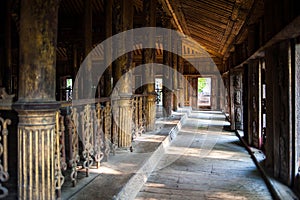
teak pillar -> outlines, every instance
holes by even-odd
[[[76,82],[74,81],[78,71],[78,53],[77,46],[75,45],[73,45],[72,52],[72,58],[73,74],[73,81]],[[73,97],[73,99],[78,99],[78,90],[75,90],[72,95]],[[78,88],[78,85],[75,86],[75,84],[73,88]],[[77,81],[76,83],[78,84]]]
[[[58,8],[59,1],[55,0],[46,0],[42,1],[28,0],[21,2],[20,33],[20,62],[19,101],[14,105],[19,115],[18,134],[18,199],[55,199],[55,176],[54,172],[55,168],[54,144],[55,124],[55,120],[56,112],[60,105],[55,100],[56,52],[57,30]]]
[[[178,81],[178,106],[180,107],[184,107],[184,75],[183,77],[184,71],[184,60],[182,56],[182,43],[181,41],[179,45],[178,43],[178,52],[179,50],[178,57],[178,71],[177,75]]]
[[[296,148],[296,152],[295,157],[296,155],[295,161],[298,163],[295,163],[296,170],[298,170],[299,172],[300,166],[300,136],[299,132],[300,128],[300,104],[298,103],[300,100],[300,37],[298,37],[298,38],[295,42],[295,67],[294,71],[295,85],[295,101],[293,102],[295,106],[295,113],[296,111],[295,118],[295,125],[296,133],[299,133],[295,136],[296,142],[297,140]],[[296,178],[294,183],[295,187],[296,190],[300,191],[300,177]]]
[[[178,70],[177,72],[178,62],[178,55],[173,53],[172,56],[173,61],[172,64],[173,71],[172,75],[173,81],[173,108],[171,108],[175,111],[177,111],[178,107],[178,81],[177,74]],[[174,52],[177,52],[177,40],[175,39],[172,40],[173,44]]]
[[[230,116],[231,126],[231,130],[238,130],[236,129],[242,130],[243,128],[243,112],[242,95],[243,83],[242,85],[243,74],[241,70],[235,70],[231,69],[230,72]]]
[[[156,103],[155,80],[155,75],[154,64],[152,64],[152,66],[151,67],[147,67],[144,71],[144,77],[146,85],[145,84],[145,89],[144,93],[147,94],[146,107],[146,130],[149,131],[154,130],[155,126],[156,108]],[[145,26],[148,27],[155,27],[156,25],[156,0],[143,0],[143,8],[145,15]],[[143,60],[143,64],[153,63],[155,63],[156,59],[156,53],[155,49],[143,49],[143,55],[142,53]],[[155,35],[155,31],[147,33],[147,38],[145,38],[145,41],[149,44],[153,44],[156,42]]]
[[[113,76],[114,80],[114,95],[112,95],[112,104],[114,119],[114,124],[113,143],[120,148],[127,148],[131,147],[132,135],[132,100],[131,102],[132,94],[132,76],[129,72],[132,66],[132,53],[125,53],[126,46],[126,42],[124,39],[120,39],[117,44],[116,51],[117,55],[122,55],[117,58],[114,62],[113,70],[114,70]],[[113,13],[113,28],[115,33],[119,33],[131,29],[133,26],[133,6],[132,0],[115,0],[113,8],[114,8]]]
[[[12,73],[13,72],[12,65],[12,35],[11,31],[12,27],[11,10],[11,4],[13,3],[9,0],[6,2],[7,6],[6,20],[5,29],[5,39],[6,59],[6,71],[5,76],[2,77],[4,78],[6,83],[3,84],[7,87],[6,90],[9,93],[7,94],[12,94],[13,92]]]
[[[248,144],[253,145],[257,148],[261,148],[262,140],[262,135],[261,127],[262,129],[261,108],[261,67],[259,61],[260,60],[251,60],[248,65],[249,66],[248,71],[248,86],[247,90],[248,94],[248,114],[247,118],[248,120],[247,124],[248,132],[247,130],[248,136]]]
[[[212,111],[213,110],[217,110],[218,104],[218,102],[220,98],[219,93],[218,80],[216,75],[212,75],[211,78],[211,107],[210,105]]]
[[[112,80],[111,82],[112,76],[112,64],[109,62],[112,62],[112,45],[110,41],[109,40],[104,44],[108,45],[105,47],[105,66],[108,66],[105,71],[103,76],[104,80],[104,93],[100,95],[103,96],[108,97],[111,95],[112,87]],[[110,1],[105,1],[105,31],[106,39],[112,37],[112,9],[113,1],[109,0]]]
[[[164,68],[163,75],[163,115],[164,117],[168,117],[171,115],[172,111],[172,90],[171,86],[172,84],[171,79],[172,81],[171,72],[171,54],[168,50],[171,45],[171,17],[165,16],[164,16],[162,20],[163,26],[168,29],[170,29],[170,31],[166,31],[164,36],[163,34],[163,49],[164,47],[163,56],[163,64],[169,67]]]
[[[84,3],[84,49],[84,54],[87,60],[86,65],[87,63],[87,70],[84,79],[84,84],[89,87],[93,87],[92,82],[92,61],[91,57],[93,56],[88,56],[92,49],[92,0],[85,0]],[[91,96],[93,95],[89,93],[93,90],[89,89],[84,89],[84,87],[81,88],[83,88],[82,95],[83,93],[83,98],[87,98]]]
[[[294,81],[293,73],[294,67],[292,55],[294,54],[294,44],[287,40],[288,41],[283,41],[270,47],[265,51],[266,81],[267,90],[266,103],[267,126],[266,131],[267,138],[266,139],[266,165],[273,172],[275,177],[279,179],[287,185],[291,185],[293,178],[293,157],[292,153],[293,145],[293,132],[295,124],[293,115],[294,107],[293,103],[294,99],[294,89],[292,85]]]

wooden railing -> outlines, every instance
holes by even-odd
[[[145,104],[146,106],[145,100],[146,102],[146,96],[144,95],[135,95],[133,98],[133,109],[134,107],[133,116],[133,130],[132,135],[134,140],[137,136],[138,136],[142,135],[145,131],[145,122],[146,124],[145,117]]]
[[[100,163],[109,158],[110,154],[115,154],[114,150],[117,148],[117,144],[114,144],[114,137],[118,137],[114,131],[114,127],[117,123],[114,123],[110,98],[102,98],[94,100],[83,100],[72,104],[72,102],[61,102],[61,108],[57,112],[56,117],[54,153],[55,163],[55,187],[58,199],[61,197],[61,189],[65,181],[65,177],[69,176],[74,187],[77,185],[77,174],[82,173],[80,169],[85,169],[86,176],[89,176],[90,168],[93,167],[100,168]],[[7,127],[11,124],[11,119],[4,119],[0,117],[0,191],[0,198],[6,197],[9,193],[8,189],[1,184],[9,179],[8,168],[8,144],[7,139],[8,131]],[[134,95],[132,98],[133,113],[132,120],[132,140],[139,136],[145,132],[145,115],[146,95]]]
[[[66,170],[66,165],[71,171],[70,176],[74,187],[77,181],[77,173],[79,162],[82,168],[86,170],[86,176],[89,176],[89,170],[92,165],[96,164],[97,168],[100,167],[100,163],[104,157],[108,157],[110,151],[111,141],[110,137],[111,135],[111,115],[110,100],[106,98],[102,98],[95,101],[84,100],[79,102],[74,105],[70,103],[62,103],[60,113],[57,117],[57,126],[61,136],[56,141],[61,143],[56,145],[61,154],[61,161],[56,163],[61,163],[61,170]],[[61,133],[62,129],[66,133]]]
[[[64,178],[61,171],[65,171],[68,167],[69,174],[64,173],[65,175],[71,177],[72,184],[75,188],[77,181],[78,168],[85,169],[86,176],[89,176],[89,169],[93,166],[100,167],[101,160],[107,160],[111,152],[114,154],[114,151],[117,145],[113,143],[115,135],[113,131],[115,123],[114,125],[112,114],[111,102],[109,98],[102,98],[95,100],[87,100],[81,101],[73,105],[69,102],[62,102],[60,110],[57,115],[56,138],[56,158],[61,159],[56,161],[56,185],[57,193],[58,195],[64,182]],[[133,125],[132,134],[132,140],[139,136],[145,132],[145,112],[144,114],[146,97],[145,95],[134,95],[132,99],[132,104],[134,109],[132,121]]]

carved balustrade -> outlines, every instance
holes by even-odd
[[[145,105],[147,95],[134,95],[133,100],[133,109],[134,107],[133,114],[133,119],[132,138],[134,139],[138,136],[142,135],[145,131],[145,108],[146,110]]]
[[[85,170],[87,176],[89,174],[89,170],[92,166],[99,168],[101,161],[107,161],[111,151],[113,152],[115,144],[113,144],[113,118],[110,98],[101,98],[90,102],[84,101],[74,105],[70,102],[62,102],[60,110],[56,114],[54,137],[54,159],[55,167],[54,171],[55,177],[55,187],[57,199],[61,199],[61,189],[66,179],[71,180],[73,186],[76,186],[78,178],[77,174]],[[9,179],[8,168],[8,154],[7,141],[8,131],[7,127],[11,123],[10,119],[4,119],[0,117],[0,198],[2,198],[8,195],[8,189],[1,185]],[[145,132],[145,124],[146,95],[134,95],[132,100],[134,109],[133,114],[133,139]]]
[[[63,184],[65,179],[62,173],[62,170],[66,170],[67,168],[65,150],[65,134],[64,117],[59,113],[61,112],[57,112],[56,117],[56,125],[55,129],[56,129],[54,138],[55,138],[54,148],[55,168],[55,188],[57,192],[57,197],[61,198],[61,187]]]
[[[63,150],[64,152],[61,151],[61,159],[65,159],[59,163],[68,163],[69,170],[71,170],[70,175],[73,186],[75,186],[77,182],[77,178],[78,170],[80,167],[86,171],[86,176],[89,176],[89,169],[95,164],[97,168],[100,167],[100,162],[109,156],[111,145],[111,113],[110,100],[107,98],[102,98],[92,102],[86,101],[79,101],[76,105],[72,105],[69,103],[62,104],[62,110],[64,114],[64,118],[60,115],[60,120],[58,120],[58,124],[62,125],[64,124],[59,122],[64,122],[65,129],[61,128],[57,130],[65,130],[66,133],[64,138],[65,142],[61,139],[57,140],[62,142],[60,150]],[[60,137],[64,134],[60,133]],[[61,165],[60,169],[66,170],[63,169]],[[58,178],[57,178],[57,180],[63,180]]]
[[[8,196],[9,192],[7,188],[1,184],[9,180],[8,166],[8,144],[7,140],[8,134],[8,130],[7,126],[11,124],[11,120],[9,119],[3,119],[1,116],[0,119],[0,188],[1,192],[0,194],[0,198],[4,198],[4,197]]]

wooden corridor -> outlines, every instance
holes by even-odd
[[[236,135],[232,132],[225,131],[223,127],[229,125],[223,113],[211,111],[191,111],[189,114],[183,115],[179,112],[174,112],[171,118],[158,118],[156,121],[156,131],[152,132],[147,132],[142,136],[137,139],[133,152],[119,152],[114,156],[112,156],[108,162],[103,164],[101,168],[91,170],[91,178],[75,190],[70,187],[63,187],[63,194],[62,199],[82,200],[83,199],[116,199],[125,200],[134,199],[138,200],[171,199],[186,199],[190,200],[213,199],[273,199],[261,176],[246,150]],[[179,127],[177,133],[171,131]]]

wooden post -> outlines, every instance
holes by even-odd
[[[294,91],[292,85],[293,80],[292,75],[292,53],[294,50],[290,41],[284,41],[269,47],[266,51],[266,65],[267,101],[266,107],[267,111],[267,126],[266,133],[267,137],[266,142],[266,162],[268,167],[274,172],[274,176],[288,185],[292,185],[293,163],[293,157],[292,153],[293,145],[293,132],[295,124],[293,121],[293,101]]]
[[[56,65],[56,52],[57,30],[58,10],[59,4],[57,0],[47,0],[41,1],[30,0],[21,2],[20,35],[20,64],[19,99],[14,108],[17,110],[19,115],[18,134],[18,193],[19,199],[55,199],[55,163],[54,148],[55,122],[56,114],[59,104],[55,101]]]
[[[231,68],[230,73],[230,111],[231,129],[234,130],[238,129],[242,130],[243,128],[243,116],[242,91],[243,93],[242,88],[243,88],[242,83],[243,74],[240,69],[238,70],[232,70]]]
[[[87,59],[88,59],[86,63],[87,65],[87,69],[86,74],[84,78],[84,83],[89,87],[93,87],[92,84],[92,61],[91,56],[88,56],[92,49],[92,0],[85,0],[84,3],[84,49],[84,54]],[[82,93],[85,95],[82,97],[89,97],[93,95],[89,93],[93,90],[89,89],[84,89],[84,87],[82,87],[83,89]]]
[[[178,68],[178,55],[173,53],[172,56],[173,61],[172,64],[173,71],[172,75],[173,83],[173,110],[176,111],[177,111],[178,107],[178,80],[177,76]],[[177,52],[177,47],[178,49],[177,42],[179,42],[175,39],[173,39],[172,42],[174,51],[172,52]]]
[[[107,97],[111,95],[112,89],[112,80],[111,82],[112,76],[112,63],[108,63],[112,61],[112,44],[108,41],[107,43],[106,41],[105,54],[105,61],[106,65],[104,66],[108,66],[103,76],[104,76],[104,93],[100,96],[104,96]],[[112,9],[113,1],[105,1],[105,28],[106,34],[105,32],[106,38],[106,39],[110,38],[112,35]]]
[[[114,123],[113,142],[120,148],[127,148],[131,147],[132,133],[132,74],[127,72],[132,68],[132,53],[128,53],[124,54],[125,49],[126,41],[120,39],[117,45],[117,54],[120,55],[125,54],[115,60],[114,67],[113,66],[114,74],[114,84],[115,86],[114,91],[118,95],[113,95],[112,103]],[[114,24],[113,28],[115,33],[119,33],[131,29],[133,26],[133,6],[132,0],[114,0],[113,20]],[[122,79],[123,83],[117,85],[118,81],[121,81]]]
[[[229,99],[228,97],[229,101],[229,116],[231,124],[231,130],[235,130],[235,125],[234,110],[233,95],[234,95],[233,80],[233,71],[231,68],[229,71],[229,77],[228,75],[229,83]]]
[[[178,54],[181,55],[181,56],[178,56],[178,103],[179,107],[184,107],[184,75],[183,77],[184,71],[184,61],[183,57],[182,57],[182,53]],[[182,49],[182,44],[179,44],[179,50],[181,53]]]
[[[156,109],[156,105],[155,80],[155,75],[154,64],[150,63],[155,63],[156,57],[156,53],[155,49],[143,49],[143,64],[147,64],[148,63],[153,66],[147,67],[144,71],[144,76],[145,82],[146,84],[144,93],[148,95],[147,99],[146,114],[146,130],[149,131],[154,130],[155,126]],[[156,0],[143,0],[143,8],[145,15],[145,26],[148,27],[155,27],[156,25]],[[155,32],[150,32],[148,33],[147,34],[147,38],[145,38],[148,44],[154,44],[156,41],[155,36]]]
[[[211,110],[216,110],[217,108],[218,100],[219,98],[218,83],[217,77],[214,75],[212,76],[211,77],[211,98],[210,96],[211,100]]]
[[[168,117],[171,115],[172,111],[172,106],[171,108],[172,103],[172,99],[173,95],[172,96],[171,79],[170,71],[171,65],[171,54],[169,51],[165,51],[171,46],[171,30],[170,31],[166,31],[163,41],[164,48],[163,55],[163,64],[169,68],[164,68],[163,75],[163,115],[164,117]],[[162,20],[163,26],[168,29],[171,29],[171,21],[171,17],[167,16],[164,16]]]
[[[297,141],[296,145],[295,162],[295,173],[294,175],[298,173],[300,169],[300,136],[299,132],[300,128],[300,104],[298,103],[300,100],[300,38],[298,37],[297,41],[296,39],[295,50],[295,70],[294,68],[295,73],[293,74],[295,74],[293,78],[295,78],[295,100],[294,102],[296,115],[295,113],[295,134],[297,134],[295,137],[296,142]],[[298,179],[296,179],[294,183],[295,187],[296,186],[295,188],[298,192],[300,189],[300,180]]]
[[[247,132],[249,137],[248,138],[248,144],[253,145],[258,148],[261,148],[262,141],[261,133],[262,135],[261,129],[262,125],[260,124],[262,123],[261,116],[261,69],[260,65],[259,60],[253,60],[249,63],[248,72],[248,86],[247,90],[248,94],[248,120],[247,124],[248,124],[247,128],[248,128]]]
[[[11,45],[12,41],[12,37],[11,28],[12,28],[11,23],[11,2],[12,1],[8,0],[7,3],[6,23],[5,32],[5,40],[6,58],[6,70],[5,77],[2,78],[5,78],[5,84],[3,84],[7,87],[6,90],[8,94],[12,94],[13,90],[12,77],[13,68],[12,70],[12,49]]]
[[[73,67],[73,82],[75,82],[75,78],[77,74],[79,68],[78,67],[78,53],[77,48],[74,44],[73,46],[73,50],[72,53],[73,63],[72,61]],[[72,94],[74,98],[74,99],[78,99],[78,90],[74,90],[76,91]],[[75,86],[75,84],[73,88],[78,88],[78,85]],[[75,83],[78,84],[78,82]]]

